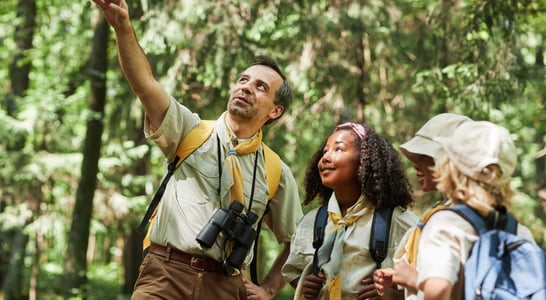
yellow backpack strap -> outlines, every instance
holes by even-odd
[[[215,121],[209,120],[201,120],[199,124],[192,128],[188,134],[184,138],[179,145],[172,163],[174,163],[174,169],[170,170],[170,172],[174,172],[186,158],[198,148],[211,136]],[[156,194],[141,224],[148,224],[148,229],[146,235],[143,240],[143,250],[145,251],[150,246],[151,242],[149,238],[151,226],[153,220],[157,212],[157,205],[162,195],[158,195]],[[149,213],[153,208],[153,213]],[[164,180],[166,185],[165,178]],[[168,178],[166,178],[167,182]]]
[[[282,168],[282,162],[278,154],[268,147],[266,144],[262,143],[264,151],[264,156],[266,172],[266,178],[268,186],[269,192],[269,201],[273,198],[277,191],[281,176]]]
[[[184,138],[181,142],[177,150],[175,158],[179,158],[176,164],[177,169],[183,161],[200,146],[209,138],[212,133],[214,127],[215,121],[209,120],[202,120],[199,124],[190,130],[190,131]]]

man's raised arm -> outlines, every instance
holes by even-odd
[[[105,18],[115,31],[119,62],[122,70],[132,89],[139,98],[143,106],[149,120],[154,128],[158,128],[163,119],[170,102],[170,97],[162,85],[154,78],[150,64],[136,37],[134,29],[130,21],[127,3],[123,0],[93,0],[100,8]]]

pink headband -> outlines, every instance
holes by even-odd
[[[351,122],[347,122],[336,126],[336,130],[345,128],[349,128],[353,130],[362,141],[364,139],[366,135],[366,131],[364,127],[360,124]]]

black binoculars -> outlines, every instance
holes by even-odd
[[[250,211],[246,214],[242,214],[243,208],[243,204],[237,201],[233,201],[228,209],[218,208],[207,223],[199,233],[196,238],[200,245],[205,248],[211,248],[221,231],[226,234],[226,240],[234,241],[231,253],[224,259],[223,264],[226,276],[232,274],[234,268],[240,268],[250,248],[256,237],[257,233],[252,227],[259,217],[256,214]]]

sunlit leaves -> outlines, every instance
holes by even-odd
[[[295,90],[295,101],[282,119],[265,129],[265,140],[286,160],[300,184],[311,155],[340,120],[368,122],[396,146],[408,139],[432,115],[446,111],[466,114],[475,119],[487,119],[507,127],[512,133],[518,149],[518,164],[513,187],[519,191],[515,204],[517,215],[544,239],[538,205],[538,190],[544,189],[544,158],[536,157],[546,143],[546,90],[544,56],[546,30],[543,0],[507,1],[468,0],[460,1],[441,0],[359,1],[303,0],[249,1],[146,0],[129,2],[136,34],[151,63],[155,75],[175,98],[205,118],[216,118],[225,108],[229,88],[248,61],[256,54],[268,54],[279,60]],[[90,87],[87,79],[95,73],[87,68],[91,46],[92,25],[100,15],[92,1],[38,0],[37,25],[32,49],[25,52],[25,62],[31,62],[30,85],[24,96],[17,98],[18,114],[9,118],[4,110],[0,110],[0,166],[0,201],[9,207],[3,214],[26,216],[20,204],[29,199],[43,200],[42,214],[28,228],[33,232],[42,232],[46,241],[55,240],[46,253],[56,258],[66,245],[65,234],[79,176],[82,144],[86,134],[86,123],[89,118],[102,119],[105,124],[93,232],[102,235],[133,228],[161,179],[165,160],[160,150],[142,136],[143,110],[119,69],[113,33],[109,50],[110,65],[106,78],[108,103],[104,115],[93,115],[87,108]],[[16,0],[4,0],[0,8],[0,64],[0,81],[9,84],[8,66],[17,50],[14,38]],[[120,226],[98,226],[99,220]],[[52,268],[50,277],[60,270]]]

